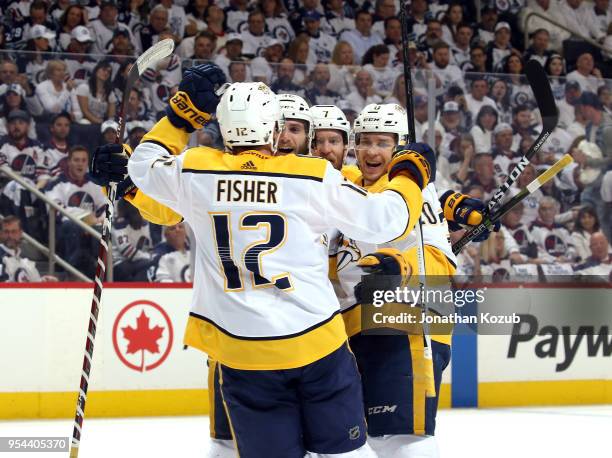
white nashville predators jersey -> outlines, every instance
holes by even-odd
[[[137,147],[128,164],[130,176],[140,190],[183,216],[193,230],[196,244],[193,297],[184,343],[200,349],[227,366],[243,369],[271,370],[303,366],[324,357],[339,347],[347,338],[339,311],[339,305],[328,277],[328,249],[324,232],[337,228],[348,236],[380,243],[405,237],[414,225],[422,202],[418,187],[406,177],[397,177],[387,187],[388,191],[371,194],[347,181],[324,159],[299,156],[266,156],[252,150],[235,155],[204,147],[191,149],[178,156],[171,156],[159,142],[145,142]]]
[[[337,277],[341,291],[338,295],[342,311],[348,309],[356,304],[354,288],[360,281],[365,272],[356,264],[362,257],[384,247],[390,247],[405,251],[417,246],[417,240],[414,230],[403,240],[380,244],[362,242],[348,237],[344,234],[338,233],[336,240],[330,242],[330,256],[335,256],[336,260]],[[424,245],[435,248],[441,252],[454,268],[457,263],[456,258],[452,251],[447,223],[440,205],[435,185],[431,182],[423,192],[423,206],[421,216],[423,239]],[[382,177],[378,182],[368,188],[371,191],[375,191],[386,182],[386,177]]]

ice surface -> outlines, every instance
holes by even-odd
[[[437,436],[442,458],[491,458],[574,458],[578,456],[612,456],[612,406],[593,406],[493,409],[460,409],[442,410],[438,417]],[[209,445],[208,416],[195,417],[159,417],[116,419],[85,419],[79,458],[97,458],[145,456],[149,458],[204,458]],[[0,422],[0,436],[70,436],[72,431],[72,421],[66,420]],[[13,456],[17,458],[68,456],[61,454],[20,453],[10,454],[1,454],[2,458]]]

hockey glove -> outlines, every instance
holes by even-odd
[[[420,154],[428,161],[430,168],[430,177],[429,181],[431,182],[435,181],[436,175],[436,155],[432,148],[426,143],[409,143],[403,146],[398,146],[395,151],[404,150],[414,151]]]
[[[401,251],[394,248],[382,248],[377,251],[363,257],[358,261],[357,265],[363,269],[367,275],[355,286],[354,291],[358,303],[372,303],[374,290],[393,290],[398,287],[405,285],[412,272],[409,264]]]
[[[389,164],[388,175],[390,181],[396,176],[402,174],[411,178],[423,190],[429,182],[431,175],[431,167],[428,159],[418,152],[411,150],[407,150],[405,146],[398,146]]]
[[[486,207],[482,201],[472,198],[467,195],[449,190],[442,195],[439,200],[450,229],[454,231],[462,229],[462,225],[474,226],[480,224],[483,220],[486,214]],[[484,231],[473,240],[477,242],[486,240],[490,235],[491,231],[497,232],[501,224],[498,220],[489,231]]]
[[[170,98],[169,104],[166,108],[166,114],[171,123],[178,128],[182,128],[189,133],[201,128],[211,119],[211,114],[215,112],[220,98],[218,91],[226,81],[225,75],[219,67],[213,64],[203,64],[187,69],[184,73],[176,94]]]
[[[128,144],[119,145],[121,144],[110,143],[96,148],[90,159],[90,170],[89,174],[92,181],[100,186],[107,187],[113,183],[117,183],[117,188],[116,199],[120,199],[125,195],[133,191],[135,186],[128,174],[127,165],[129,157],[132,152]]]

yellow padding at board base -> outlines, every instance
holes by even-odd
[[[85,417],[122,417],[188,415],[204,415],[209,413],[208,389],[177,389],[175,390],[142,390],[120,391],[93,391],[88,393],[85,412]],[[77,392],[5,392],[0,394],[0,419],[70,418],[74,417],[76,406]]]

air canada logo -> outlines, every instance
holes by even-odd
[[[114,349],[121,362],[131,369],[140,372],[150,371],[161,365],[170,353],[173,341],[173,330],[171,321],[168,315],[162,307],[155,303],[147,300],[139,300],[129,304],[121,310],[114,322],[112,334]]]

